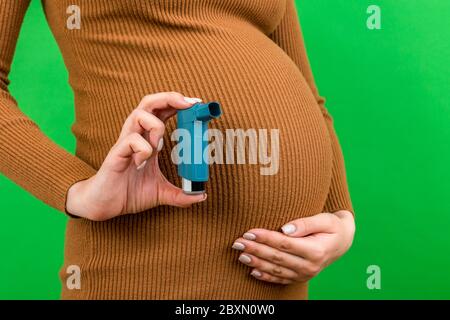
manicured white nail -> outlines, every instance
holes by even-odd
[[[194,104],[202,101],[202,99],[198,98],[196,98],[184,97],[184,99],[187,103]]]
[[[145,166],[147,162],[147,160],[145,160],[142,164],[137,167],[137,170],[140,170],[145,167]]]
[[[239,242],[235,242],[232,246],[233,249],[239,250],[241,251],[245,249],[245,245]]]
[[[157,150],[159,153],[162,149],[164,144],[164,141],[162,137],[159,141],[157,148]]]
[[[252,276],[256,277],[260,277],[262,276],[261,272],[260,272],[257,270],[253,270],[251,273]]]
[[[251,262],[251,258],[247,255],[244,254],[240,255],[239,260],[239,261],[245,264],[249,264]]]
[[[287,224],[285,225],[281,228],[283,232],[283,233],[287,234],[291,234],[295,232],[296,230],[296,226],[292,224]]]
[[[254,240],[256,239],[256,235],[252,233],[244,233],[243,238],[249,240]]]
[[[206,200],[207,199],[207,195],[208,194],[204,193],[202,198],[199,200],[198,201],[198,202],[202,202]]]

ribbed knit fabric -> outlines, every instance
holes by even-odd
[[[76,118],[73,130],[77,140],[76,157],[51,142],[27,116],[22,113],[8,91],[8,75],[18,34],[29,0],[0,0],[0,169],[9,178],[49,205],[64,212],[67,189],[74,183],[94,175],[117,138],[124,121],[145,94],[176,90],[188,96],[221,102],[224,114],[212,127],[222,129],[280,129],[280,157],[278,175],[260,176],[260,165],[240,164],[212,165],[207,186],[208,201],[185,209],[163,206],[138,214],[122,216],[105,222],[69,218],[67,229],[64,265],[60,272],[64,299],[82,299],[176,299],[301,299],[307,297],[307,284],[279,285],[259,281],[249,275],[250,269],[237,261],[239,253],[231,248],[233,241],[249,229],[258,227],[276,230],[292,219],[343,209],[353,211],[347,187],[343,158],[331,119],[316,88],[306,54],[293,0],[132,0],[48,0],[42,2],[48,22],[62,52],[75,96]],[[179,185],[176,169],[170,159],[171,143],[169,135],[176,126],[172,118],[168,124],[165,145],[160,157],[160,168],[170,181]],[[81,269],[81,290],[66,289],[66,267],[77,264]],[[68,30],[66,8],[77,4],[81,9],[81,29]]]

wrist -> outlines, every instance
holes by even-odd
[[[77,182],[70,187],[67,193],[66,204],[66,212],[70,215],[76,217],[83,218],[87,218],[87,211],[85,207],[86,202],[84,198],[85,191],[88,179]]]
[[[351,211],[347,210],[339,210],[332,213],[342,219],[348,218],[352,218],[353,220],[354,215]]]
[[[353,242],[356,227],[355,226],[354,216],[353,213],[347,210],[340,210],[333,213],[334,214],[342,221],[346,246],[345,251],[347,251],[351,246]]]

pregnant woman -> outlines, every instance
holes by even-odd
[[[77,142],[75,157],[48,139],[28,117],[22,113],[8,90],[8,75],[20,27],[30,0],[0,1],[0,168],[5,175],[46,203],[68,215],[64,264],[61,270],[62,299],[300,299],[307,298],[307,281],[345,253],[351,245],[354,231],[353,212],[347,186],[343,159],[332,121],[316,88],[306,54],[293,0],[110,0],[43,0],[42,5],[69,72],[69,81],[75,95],[76,117],[73,129]],[[177,109],[188,108],[201,99],[205,101],[221,101],[224,116],[212,126],[224,133],[226,129],[279,129],[279,171],[272,175],[260,175],[260,166],[252,164],[224,164],[212,165],[206,195],[185,195],[180,189],[176,168],[171,159],[172,142],[169,135],[175,128],[174,115]],[[81,274],[80,287],[67,286],[68,266],[78,266]],[[68,18],[75,5],[79,10],[79,28],[68,27]]]

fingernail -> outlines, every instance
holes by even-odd
[[[238,260],[243,263],[245,264],[249,264],[251,262],[251,258],[247,255],[244,254],[240,255],[240,256]]]
[[[260,277],[262,276],[261,272],[260,272],[257,270],[253,270],[250,274],[255,277]]]
[[[159,153],[162,149],[164,144],[164,141],[162,137],[159,141],[157,148],[157,150]]]
[[[184,97],[184,101],[188,102],[186,103],[194,104],[202,101],[202,99],[198,98],[196,98]]]
[[[256,235],[252,233],[244,233],[243,236],[244,239],[250,240],[254,240],[256,239]]]
[[[291,234],[295,232],[296,230],[296,226],[292,224],[287,224],[285,225],[281,228],[283,232],[283,233],[287,234]]]
[[[233,249],[239,250],[241,251],[245,249],[245,245],[239,242],[235,242],[232,246]]]
[[[204,193],[203,196],[199,201],[200,202],[202,202],[206,200],[207,199],[207,195],[208,194]]]
[[[147,160],[145,160],[142,164],[137,167],[137,170],[140,170],[145,167],[145,166],[147,162]]]

